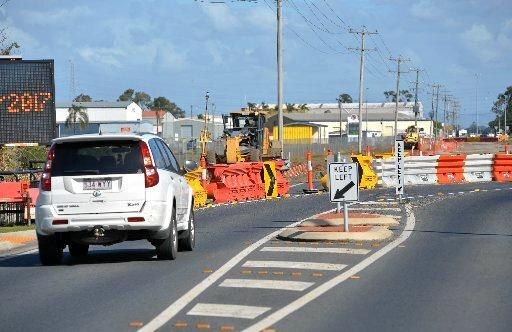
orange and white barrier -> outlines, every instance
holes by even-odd
[[[512,155],[500,153],[498,154],[478,154],[445,156],[447,155],[427,156],[409,156],[404,158],[404,165],[405,183],[409,185],[432,184],[449,184],[469,182],[486,182],[491,181],[508,182],[512,182]],[[393,187],[396,183],[394,158],[389,158],[385,159],[375,159],[373,163],[373,168],[378,177],[378,184],[384,187]]]

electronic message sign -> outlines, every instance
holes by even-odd
[[[0,144],[15,143],[29,143],[48,144],[54,138],[56,125],[54,74],[54,60],[42,60],[0,59]]]

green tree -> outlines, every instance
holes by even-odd
[[[255,109],[256,107],[256,103],[248,102],[247,103],[247,108],[250,109]]]
[[[352,97],[348,94],[346,93],[342,93],[337,97],[336,101],[340,103],[352,103],[353,101]]]
[[[307,104],[300,104],[297,109],[299,112],[306,113],[308,110],[309,112],[309,106],[308,108]]]
[[[400,90],[400,98],[399,102],[409,102],[413,100],[414,99],[414,95],[408,90]],[[396,93],[397,92],[389,90],[391,91],[384,91],[384,95],[385,97],[388,102],[396,102]]]
[[[508,127],[511,121],[510,117],[511,117],[512,113],[512,86],[508,86],[505,91],[505,92],[498,94],[497,98],[492,107],[491,111],[496,114],[496,119],[488,123],[491,128],[498,127],[499,122],[504,123],[500,120],[505,118],[505,112],[507,116],[507,125]],[[505,124],[503,124],[503,128],[505,128]]]
[[[135,92],[134,89],[128,88],[130,89],[125,90],[118,98],[117,101],[133,101],[133,96]]]
[[[77,96],[72,100],[75,102],[92,102],[92,100],[91,96],[87,95],[86,95],[82,93],[83,94],[81,94]]]
[[[285,108],[286,112],[290,113],[294,111],[296,109],[294,104],[292,103],[286,103]]]
[[[146,109],[148,108],[151,103],[151,99],[150,95],[144,92],[135,92],[134,99],[133,97],[133,102],[137,103],[141,108]]]
[[[73,133],[77,132],[76,131],[76,128],[77,122],[82,129],[83,129],[88,125],[89,121],[87,110],[85,107],[74,104],[72,104],[72,105],[68,110],[68,115],[65,122],[65,126],[68,127],[73,127]]]
[[[149,107],[155,110],[163,110],[172,114],[174,117],[178,118],[182,118],[185,116],[185,112],[178,106],[173,102],[172,102],[165,97],[161,96],[156,98],[150,103]]]

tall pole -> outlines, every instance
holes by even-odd
[[[377,34],[377,32],[369,32],[363,24],[361,31],[356,31],[352,29],[348,30],[351,33],[361,34],[361,48],[349,48],[355,50],[360,50],[360,66],[359,89],[359,93],[358,116],[359,125],[358,132],[358,153],[361,154],[362,152],[362,105],[363,101],[364,79],[365,52],[370,49],[365,49],[365,35]]]
[[[478,137],[479,133],[478,114],[478,74],[475,74],[476,83],[475,88],[475,106],[476,124],[476,134]]]
[[[439,123],[438,122],[438,116],[439,98],[439,94],[440,84],[436,85],[437,89],[436,94],[436,99],[435,116],[435,124]],[[437,140],[438,136],[438,131],[436,128],[435,133],[435,137]]]
[[[434,116],[434,101],[435,89],[435,85],[432,85],[432,91],[431,108],[431,115],[430,113],[431,123],[430,138],[434,137],[433,136],[434,124],[433,120]]]
[[[400,92],[399,88],[401,71],[400,68],[401,62],[408,61],[410,61],[410,59],[404,59],[400,56],[396,58],[390,58],[391,61],[396,61],[397,63],[397,72],[396,91],[395,98],[396,96],[395,105],[395,113],[394,134],[394,139],[396,140],[398,133],[398,127],[397,129],[398,121],[398,109],[400,97]]]
[[[416,74],[415,89],[415,99],[414,110],[415,124],[416,129],[417,127],[417,123],[418,111],[418,93],[419,75],[420,69],[415,69]]]
[[[190,105],[190,118],[194,117],[193,116],[193,113],[192,115],[193,111],[193,105]]]
[[[283,129],[283,112],[282,108],[283,104],[283,75],[282,52],[282,0],[277,0],[277,58],[278,76],[277,80],[278,88],[277,86],[278,94],[277,98],[278,100],[278,136],[281,147],[283,149],[284,144]],[[284,150],[280,152],[282,154]]]

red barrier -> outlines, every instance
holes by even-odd
[[[464,183],[464,161],[466,157],[465,155],[447,156],[441,155],[438,160],[437,171],[437,175],[438,183],[443,184],[460,183]]]
[[[215,203],[225,203],[250,200],[261,199],[266,198],[265,185],[263,181],[263,162],[245,162],[234,164],[216,164],[207,166],[210,181],[206,186],[206,190],[209,198],[213,199]],[[283,166],[284,162],[281,160],[276,160],[276,172],[275,176],[278,193],[279,196],[283,196],[289,191],[289,183],[283,176],[280,170]]]
[[[290,188],[290,185],[286,178],[283,175],[281,171],[280,171],[284,164],[284,160],[275,160],[276,170],[276,175],[275,173],[277,184],[278,190],[278,194],[281,198],[282,197],[287,194]]]
[[[29,185],[28,181],[22,181],[20,182],[0,182],[0,202],[10,203],[13,202],[22,202],[26,201],[28,197],[28,193]]]
[[[492,176],[493,174],[493,181],[504,182],[512,182],[512,155],[508,154],[496,154],[494,157]]]

